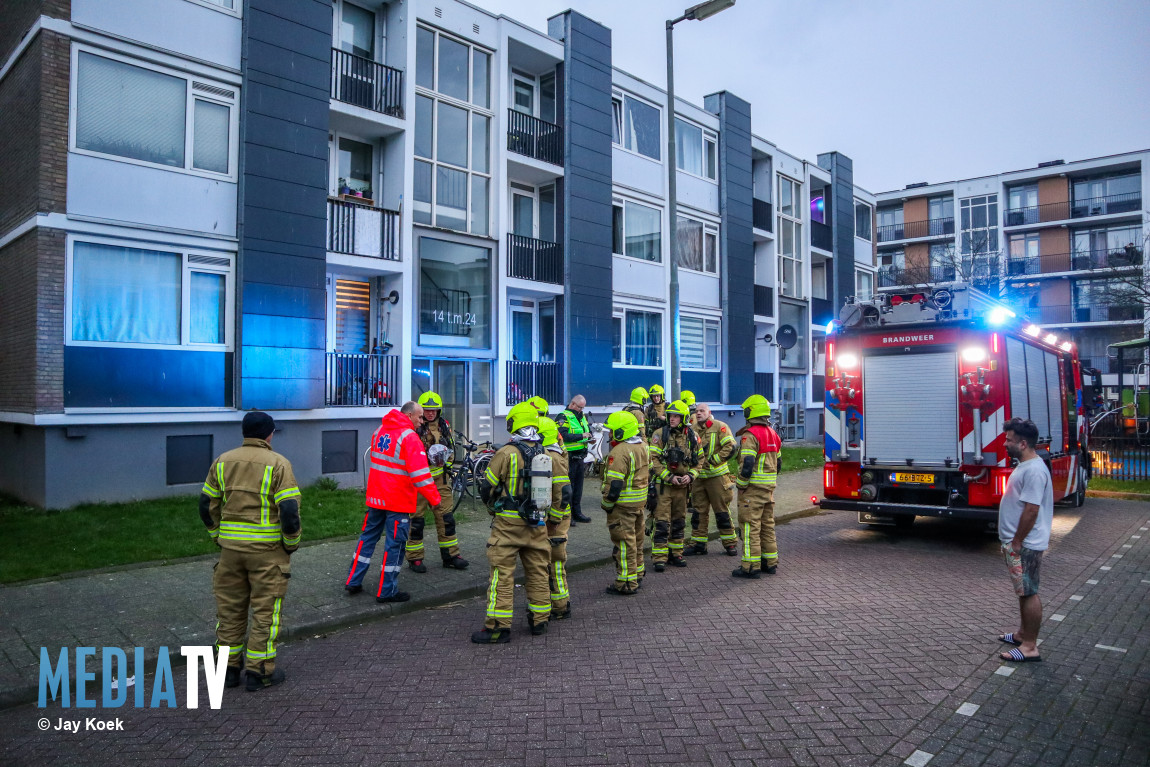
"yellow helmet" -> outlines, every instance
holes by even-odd
[[[693,392],[688,390],[682,391],[679,400],[689,407],[696,404],[696,398]]]
[[[631,391],[630,402],[642,406],[648,397],[648,391],[642,387],[637,387]]]
[[[648,393],[652,398],[656,395],[665,396],[665,389],[660,385],[656,384],[648,388]]]
[[[614,441],[624,441],[636,436],[639,432],[639,424],[634,415],[626,411],[618,411],[610,415],[606,422],[606,426],[610,433],[611,437]]]
[[[527,402],[535,407],[541,417],[547,416],[549,408],[549,403],[543,398],[537,395],[530,398]]]
[[[538,429],[542,437],[542,444],[545,446],[558,444],[559,438],[558,426],[554,420],[548,417],[544,416],[538,419]]]
[[[690,414],[688,406],[682,400],[677,400],[668,404],[666,410],[666,415],[677,414],[683,419],[681,425],[686,424]]]
[[[769,417],[771,413],[771,408],[768,400],[762,395],[755,394],[747,398],[742,404],[745,418]]]
[[[443,405],[441,397],[435,391],[428,391],[418,397],[418,404],[427,409],[442,409]]]
[[[531,404],[527,402],[522,402],[512,407],[509,411],[506,417],[506,424],[508,433],[512,434],[521,429],[527,427],[538,427],[539,423],[539,415],[537,409]]]

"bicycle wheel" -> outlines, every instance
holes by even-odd
[[[470,490],[473,497],[480,498],[479,494],[480,482],[484,477],[491,460],[492,454],[484,454],[477,458],[471,470],[470,485]]]

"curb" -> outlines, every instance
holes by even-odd
[[[1097,490],[1087,489],[1086,496],[1091,497],[1137,501],[1150,501],[1150,494],[1134,493],[1130,492]]]

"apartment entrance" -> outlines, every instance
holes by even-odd
[[[444,400],[444,415],[455,429],[469,436],[472,440],[479,442],[493,439],[491,390],[492,384],[492,363],[487,360],[412,358],[412,397],[417,400],[424,393],[430,390],[437,392]]]

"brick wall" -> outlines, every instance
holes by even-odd
[[[0,0],[0,19],[4,19],[0,26],[0,63],[5,61],[38,18],[42,15],[62,19],[71,19],[71,0]]]
[[[66,211],[67,158],[69,127],[70,41],[68,37],[52,32],[42,32],[40,127],[40,170],[38,211],[48,213]]]
[[[65,237],[63,231],[40,228],[31,231],[0,249],[0,339],[0,411],[33,412],[60,412],[63,408],[63,366],[65,259]]]

